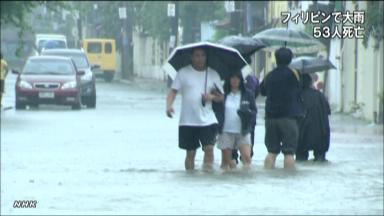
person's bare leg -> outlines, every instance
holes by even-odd
[[[237,165],[236,160],[232,159],[230,161],[229,167],[230,165],[231,170],[232,169],[236,168]]]
[[[245,145],[240,145],[240,148],[239,148],[242,159],[243,164],[245,168],[249,168],[251,164],[251,150],[250,145],[244,144]]]
[[[203,163],[203,167],[207,169],[211,169],[213,168],[214,154],[214,150],[213,145],[207,145],[203,147],[204,155]]]
[[[186,152],[185,165],[185,169],[188,170],[193,170],[195,165],[195,160],[196,150],[187,150]]]
[[[264,164],[264,168],[271,169],[275,167],[275,163],[277,155],[278,154],[268,153],[265,159]]]
[[[232,169],[236,168],[236,160],[235,162],[232,158],[232,151],[234,150],[230,149],[226,149],[225,152],[225,158],[226,162],[228,165],[230,169]]]
[[[228,169],[232,168],[231,165],[232,154],[232,150],[230,149],[223,149],[222,152],[223,157],[222,162],[223,160],[223,166],[222,168],[226,170],[230,170]]]
[[[225,169],[226,167],[224,166],[226,166],[224,158],[225,158],[225,155],[224,150],[221,150],[222,155],[221,158],[221,163],[220,168]]]
[[[284,168],[287,169],[293,169],[295,168],[295,164],[294,155],[290,154],[286,154],[285,156],[284,154]]]

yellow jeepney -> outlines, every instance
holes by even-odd
[[[86,38],[88,39],[83,39],[82,44],[85,53],[86,53],[89,60],[91,64],[95,64],[99,65],[105,80],[108,81],[112,81],[113,77],[116,72],[116,44],[114,39],[96,38]]]

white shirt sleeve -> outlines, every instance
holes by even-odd
[[[181,82],[182,76],[180,72],[181,71],[179,71],[176,76],[175,79],[172,84],[171,88],[175,90],[179,91],[181,87]]]

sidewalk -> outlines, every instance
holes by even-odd
[[[356,118],[351,115],[344,113],[335,113],[331,115],[330,122],[332,131],[351,133],[358,134],[375,135],[379,135],[383,136],[384,132],[384,129],[383,124],[375,124],[375,123],[360,119]]]

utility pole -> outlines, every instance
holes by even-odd
[[[243,1],[242,4],[242,17],[243,23],[242,34],[243,36],[247,35],[248,31],[248,8],[249,2],[247,1]]]
[[[234,1],[234,5],[235,9],[231,14],[231,24],[232,28],[234,28],[236,36],[237,35],[242,34],[243,25],[244,23],[241,16],[242,16],[242,8],[241,10],[242,2],[240,1]]]
[[[132,4],[128,6],[128,1],[124,1],[125,7],[127,8],[128,12],[127,20],[125,28],[127,33],[127,54],[126,59],[127,63],[128,79],[132,81],[133,81],[134,77],[134,73],[133,60],[133,44],[132,40],[133,30],[133,25],[134,11],[132,7],[131,8]]]
[[[121,60],[122,66],[122,78],[125,79],[133,80],[133,51],[132,46],[133,48],[132,39],[132,27],[133,23],[132,18],[133,18],[132,11],[128,11],[128,6],[127,1],[125,1],[123,7],[119,7],[119,16],[123,21],[121,34],[122,32],[122,56]]]
[[[124,79],[128,78],[128,74],[127,57],[127,46],[128,42],[127,35],[127,27],[126,29],[127,23],[127,8],[125,7],[120,7],[119,10],[119,18],[122,19],[121,38],[121,63],[122,69],[121,74],[122,72],[122,78]]]
[[[238,34],[238,32],[236,32],[236,27],[235,23],[236,23],[235,17],[236,19],[235,13],[236,9],[236,5],[235,1],[225,1],[224,4],[225,9],[228,14],[229,12],[230,22],[230,30],[231,34]]]
[[[175,34],[175,47],[177,47],[178,41],[179,40],[178,31],[179,14],[179,1],[175,1],[175,17],[173,18],[172,33],[174,36]]]
[[[82,14],[78,11],[76,11],[77,24],[78,36],[78,47],[82,47],[82,42],[83,38],[82,31],[83,27],[82,29]]]
[[[178,1],[174,1],[168,4],[168,17],[170,17],[170,21],[171,31],[169,45],[169,53],[170,55],[175,47],[176,49],[178,42],[178,30],[179,10],[179,3]],[[170,87],[172,83],[172,80],[170,76],[168,74],[167,79],[167,86]]]

